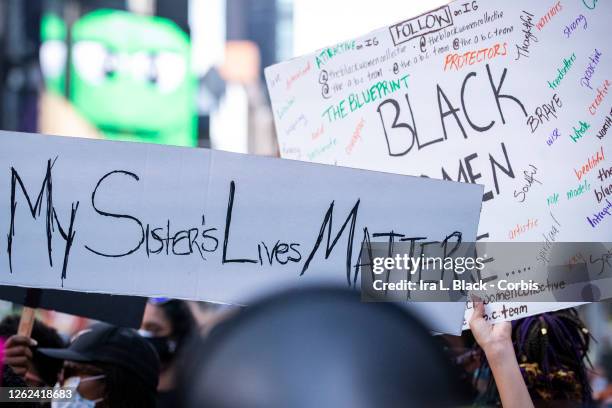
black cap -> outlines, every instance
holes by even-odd
[[[54,348],[38,348],[38,352],[46,356],[57,359],[86,363],[110,363],[129,370],[142,381],[146,387],[156,390],[158,382],[160,367],[158,356],[150,344],[133,329],[118,327],[102,323],[98,323],[81,332],[77,336],[67,348],[60,349]]]

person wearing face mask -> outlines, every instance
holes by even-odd
[[[52,408],[85,408],[89,407],[104,408],[152,408],[156,406],[156,391],[160,367],[158,356],[151,344],[132,329],[116,327],[103,323],[97,323],[90,328],[78,333],[67,348],[35,348],[33,354],[30,348],[35,347],[35,342],[24,336],[12,336],[7,343],[8,364],[20,371],[31,364],[30,355],[35,359],[39,355],[64,362],[57,387],[67,387],[75,390],[75,397],[69,402],[52,402]]]
[[[146,305],[140,332],[153,346],[159,355],[161,366],[158,388],[157,408],[177,407],[176,385],[175,381],[177,366],[176,357],[186,341],[196,328],[196,323],[187,303],[181,300],[162,298],[151,298]]]

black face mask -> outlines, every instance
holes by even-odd
[[[161,363],[167,363],[173,360],[176,353],[177,344],[176,341],[171,339],[167,336],[162,336],[160,337],[147,337],[146,340],[150,342],[158,354]]]

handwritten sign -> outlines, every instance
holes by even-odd
[[[610,47],[612,3],[589,0],[534,1],[462,0],[310,54],[267,68],[265,73],[272,102],[281,154],[286,158],[485,185],[478,240],[540,242],[545,246],[560,241],[612,242],[612,171],[610,135],[612,123],[612,51]],[[569,306],[557,303],[538,304],[512,315],[512,319]],[[510,320],[488,307],[492,320]]]
[[[359,284],[359,255],[366,234],[399,234],[423,237],[442,242],[449,237],[474,240],[481,206],[482,187],[412,177],[207,150],[0,132],[0,167],[3,181],[0,185],[0,247],[0,284],[104,293],[181,298],[225,303],[244,304],[268,291],[291,286],[325,282],[352,287]],[[450,303],[445,306],[420,305],[420,311],[429,312],[433,330],[453,333],[460,329],[464,305]]]

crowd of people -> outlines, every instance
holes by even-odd
[[[485,406],[521,407],[542,406],[583,407],[612,407],[612,353],[604,353],[597,368],[590,363],[588,353],[592,337],[573,308],[532,316],[517,321],[492,324],[485,320],[483,302],[474,298],[474,312],[464,336],[433,336],[420,321],[403,308],[390,303],[362,303],[356,293],[337,289],[313,288],[277,294],[226,316],[204,330],[194,317],[187,302],[173,299],[150,299],[146,306],[140,330],[117,327],[98,321],[66,342],[54,329],[36,320],[31,337],[17,335],[19,316],[7,316],[0,324],[0,337],[5,338],[1,386],[6,387],[69,387],[76,391],[70,402],[16,403],[11,406],[92,407],[217,407],[221,408],[352,407],[422,407]]]

